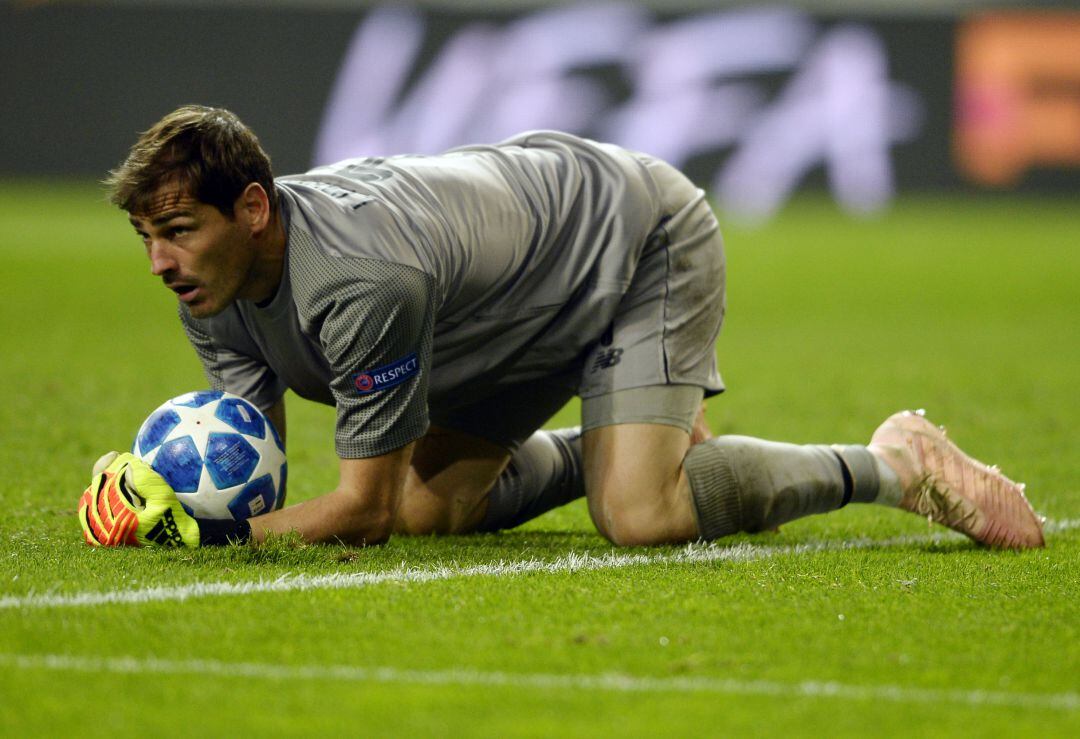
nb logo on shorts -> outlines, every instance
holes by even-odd
[[[590,371],[595,372],[612,368],[620,362],[624,350],[620,348],[613,348],[597,354]]]

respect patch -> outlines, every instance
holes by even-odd
[[[352,376],[354,386],[359,394],[369,394],[390,388],[400,384],[418,375],[420,370],[418,356],[415,352],[389,364],[370,370],[362,371]]]

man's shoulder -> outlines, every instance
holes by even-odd
[[[415,226],[405,209],[378,192],[350,186],[349,182],[332,177],[303,175],[276,180],[282,209],[289,223],[290,252],[297,248],[299,261],[315,262],[345,258],[366,258],[398,263],[421,268],[416,246],[424,237],[416,232]]]
[[[322,238],[307,227],[294,223],[290,226],[288,246],[289,251],[288,274],[292,298],[302,319],[324,313],[328,308],[354,302],[386,301],[397,302],[429,293],[434,284],[433,278],[417,264],[389,255],[378,254],[378,250],[345,248]]]

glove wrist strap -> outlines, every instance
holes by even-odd
[[[199,529],[201,546],[209,546],[226,545],[232,543],[242,544],[248,542],[251,537],[251,527],[247,521],[196,519]]]

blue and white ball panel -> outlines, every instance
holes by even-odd
[[[227,394],[221,391],[197,391],[185,394],[172,399],[166,405],[170,404],[194,408],[199,408],[220,399]]]
[[[160,445],[150,466],[164,477],[176,492],[194,493],[198,490],[204,465],[204,461],[190,435],[171,439]]]
[[[237,433],[210,433],[206,450],[205,466],[217,488],[222,489],[233,487],[247,482],[258,463],[259,454],[243,436]]]
[[[249,402],[227,393],[214,391],[189,393],[166,403],[149,417],[137,437],[134,445],[141,457],[169,481],[183,506],[197,518],[220,519],[244,518],[280,506],[279,496],[284,494],[286,460],[275,430],[273,442],[267,436],[265,430],[269,423]],[[252,432],[245,435],[239,428]]]
[[[277,488],[271,475],[267,474],[257,478],[246,484],[239,495],[235,496],[227,506],[233,518],[238,520],[261,514],[274,508],[276,501],[275,492]]]
[[[266,445],[251,471],[240,483],[227,487],[218,487],[211,474],[212,464],[204,465],[199,493],[177,493],[178,497],[182,503],[192,508],[198,518],[230,519],[239,517],[234,511],[241,512],[246,505],[247,514],[241,514],[244,518],[274,508],[277,502],[274,490],[283,493],[285,481],[281,471],[286,467],[284,454],[272,445]]]
[[[241,433],[261,439],[265,438],[265,423],[262,416],[253,405],[242,399],[235,397],[228,397],[218,403],[215,413],[216,417],[230,425]]]
[[[144,422],[136,437],[135,448],[140,455],[144,455],[161,444],[175,428],[179,425],[181,420],[179,414],[171,408],[166,406],[156,409]]]

